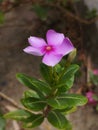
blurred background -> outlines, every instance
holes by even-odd
[[[39,70],[39,65],[41,61],[41,57],[33,57],[35,56],[24,54],[23,50],[28,44],[27,40],[29,36],[37,36],[45,38],[45,35],[48,29],[54,29],[58,32],[64,33],[65,36],[69,37],[74,45],[77,49],[77,56],[75,62],[79,64],[81,68],[79,73],[76,79],[75,86],[72,90],[72,92],[86,94],[87,91],[93,91],[98,97],[98,75],[97,79],[91,82],[89,70],[93,71],[94,69],[98,69],[98,0],[0,0],[0,114],[0,130],[25,130],[21,127],[21,123],[17,123],[16,121],[7,120],[6,123],[2,116],[2,114],[12,110],[17,109],[17,105],[21,105],[19,101],[23,94],[23,93],[27,88],[22,85],[18,82],[16,78],[16,74],[21,72],[34,77],[41,78]],[[98,130],[98,106],[88,105],[80,108],[75,112],[68,117],[72,122],[73,126],[73,130]],[[43,125],[38,128],[33,129],[35,130],[56,130],[50,126],[46,121]],[[12,100],[15,100],[14,104]]]

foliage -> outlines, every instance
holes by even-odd
[[[44,120],[44,118],[48,118],[46,119],[55,127],[59,129],[66,130],[70,130],[73,128],[72,127],[69,121],[67,120],[65,115],[69,114],[75,111],[77,107],[77,106],[81,106],[85,104],[87,101],[87,100],[84,96],[77,94],[72,94],[68,93],[69,89],[73,86],[74,78],[75,74],[79,68],[79,66],[75,64],[72,64],[67,67],[64,67],[63,65],[63,70],[60,64],[55,65],[57,66],[52,67],[46,66],[46,65],[42,63],[40,66],[41,73],[44,79],[43,81],[20,73],[18,74],[17,75],[18,80],[24,85],[28,87],[31,90],[26,90],[24,93],[23,97],[21,100],[21,102],[25,108],[23,109],[25,110],[18,110],[13,112],[7,113],[4,117],[24,122],[23,123],[23,127],[26,128],[33,128],[39,126]],[[33,113],[36,112],[37,112],[37,114]],[[25,109],[26,107],[26,111]]]

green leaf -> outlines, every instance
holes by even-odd
[[[8,113],[4,115],[4,118],[7,118],[16,120],[20,121],[24,121],[29,117],[30,117],[31,114],[28,112],[24,110],[15,110],[17,111],[13,111]]]
[[[33,9],[41,20],[46,20],[47,18],[48,8],[46,8],[38,4],[34,4],[36,5],[33,5]]]
[[[28,90],[24,92],[23,98],[34,97],[35,98],[39,98],[38,94],[34,91],[32,90]]]
[[[62,69],[61,65],[59,64],[58,64],[54,66],[54,68],[57,73],[57,74],[61,73]]]
[[[38,111],[43,110],[46,105],[46,102],[43,100],[41,100],[37,98],[28,97],[30,98],[25,98],[21,100],[22,103],[25,107],[34,111]]]
[[[2,114],[0,112],[0,130],[5,130],[6,122],[6,120],[4,119]]]
[[[0,11],[0,24],[3,24],[4,22],[4,13]]]
[[[22,74],[20,74],[20,73],[16,75],[18,80],[23,84],[31,89],[37,93],[40,97],[44,97],[45,96],[51,92],[50,86],[46,83],[35,78],[27,76],[28,75]]]
[[[86,104],[87,102],[87,98],[81,95],[77,94],[62,94],[60,95],[54,99],[48,99],[47,102],[49,105],[57,109],[61,109],[65,108],[69,106],[70,107],[76,106],[80,106]]]
[[[42,114],[35,114],[28,112],[24,110],[19,110],[11,112],[10,112],[3,116],[6,118],[12,119],[16,120],[21,121],[23,122],[23,126],[27,128],[31,128],[35,127],[39,125],[43,122],[44,118]]]
[[[23,125],[24,128],[33,128],[38,126],[43,122],[44,118],[42,114],[33,114],[28,118],[26,119]]]
[[[56,111],[51,111],[48,115],[48,117],[47,118],[50,123],[55,127],[59,129],[69,130],[71,129],[68,129],[70,127],[71,128],[71,126],[68,121],[65,117],[66,116],[63,116],[60,112]]]
[[[67,68],[67,70],[66,71],[60,79],[58,84],[57,87],[61,87],[65,86],[66,88],[66,92],[68,90],[72,87],[74,80],[74,75],[77,71],[79,68],[79,66],[75,64],[71,65]]]
[[[65,86],[59,87],[58,90],[57,95],[58,95],[67,91],[73,86],[74,78],[74,76],[73,76],[66,82]]]
[[[40,70],[43,77],[48,83],[51,83],[52,79],[52,68],[42,63],[40,65]]]
[[[75,112],[77,109],[76,105],[75,107],[68,107],[64,109],[60,109],[62,110],[58,109],[58,111],[59,111],[63,114],[65,115]]]

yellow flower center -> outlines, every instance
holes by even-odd
[[[46,49],[48,51],[49,51],[53,48],[51,46],[47,46]]]

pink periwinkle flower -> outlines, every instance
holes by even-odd
[[[94,69],[93,72],[94,75],[98,75],[98,69]]]
[[[98,100],[97,102],[94,98],[95,93],[91,91],[89,91],[86,93],[86,97],[88,98],[88,104],[96,105],[98,102]]]
[[[62,58],[62,57],[66,55],[72,51],[73,51],[74,47],[69,39],[70,38],[65,37],[64,34],[60,33],[58,33],[55,31],[51,29],[52,30],[48,30],[46,36],[47,44],[46,41],[42,38],[37,38],[39,37],[30,36],[28,39],[28,43],[29,41],[30,46],[29,46],[24,49],[24,53],[25,51],[26,53],[38,56],[43,56],[42,62],[47,65],[50,66],[54,66],[58,63],[59,63]]]

